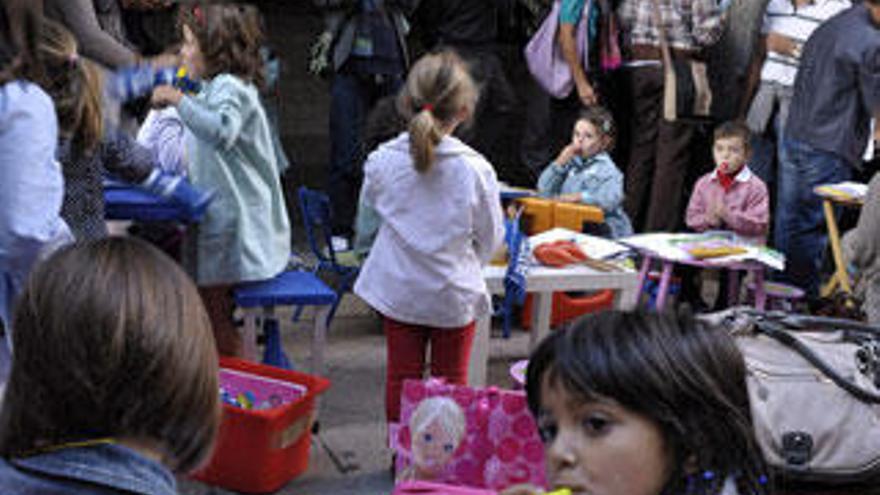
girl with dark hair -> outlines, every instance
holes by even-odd
[[[31,267],[41,254],[72,238],[60,214],[63,192],[63,181],[60,168],[55,160],[58,126],[52,99],[32,81],[40,77],[42,70],[36,50],[41,22],[40,3],[29,0],[3,0],[0,4],[0,329],[9,327],[8,313],[14,298],[21,288]],[[8,365],[7,346],[0,342],[0,384],[4,381],[5,369]]]
[[[406,132],[383,144],[369,156],[365,165],[359,217],[375,215],[378,220],[374,245],[361,270],[353,291],[382,314],[388,349],[386,397],[386,415],[389,421],[398,421],[401,386],[404,379],[422,377],[426,363],[426,350],[430,342],[432,375],[446,378],[451,383],[464,383],[476,319],[490,311],[490,302],[481,271],[503,240],[503,219],[495,170],[485,158],[451,135],[460,124],[470,120],[477,97],[477,90],[461,59],[452,52],[443,52],[425,56],[413,65],[397,105],[408,122]],[[365,238],[372,237],[373,232],[358,232]],[[360,227],[371,222],[358,221]]]
[[[209,455],[220,423],[218,363],[212,340],[210,324],[193,283],[173,261],[151,246],[132,238],[115,237],[64,247],[35,269],[15,308],[14,328],[16,348],[12,372],[0,414],[0,493],[35,494],[57,493],[76,494],[128,493],[158,495],[177,494],[173,472],[186,473],[199,466]]]
[[[290,227],[280,179],[282,168],[275,151],[271,128],[259,96],[258,88],[263,82],[263,62],[259,52],[263,38],[260,14],[253,5],[224,3],[220,4],[198,4],[188,9],[184,18],[181,54],[189,76],[205,80],[198,94],[190,96],[171,86],[158,86],[153,93],[153,102],[160,106],[175,105],[189,132],[186,136],[190,179],[195,186],[215,190],[217,194],[189,243],[186,260],[192,268],[211,318],[219,351],[227,355],[241,354],[241,340],[233,319],[234,301],[231,293],[237,284],[272,278],[285,269],[290,253]]]
[[[531,356],[527,372],[527,400],[544,441],[549,484],[557,489],[568,488],[575,494],[612,495],[763,495],[770,492],[763,459],[754,437],[746,385],[744,360],[729,334],[697,322],[688,315],[608,312],[589,316],[569,331],[557,332],[543,341]],[[528,487],[512,487],[504,495],[521,495],[543,493]]]

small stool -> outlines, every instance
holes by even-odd
[[[794,302],[803,299],[805,295],[804,291],[798,287],[778,282],[768,281],[764,283],[764,287],[767,299],[767,310],[783,310],[787,311],[791,310]],[[754,282],[750,282],[747,287],[751,298],[754,294]]]
[[[291,363],[282,346],[278,322],[274,312],[275,306],[318,306],[318,311],[314,318],[310,370],[312,374],[323,375],[323,358],[327,327],[327,316],[337,299],[336,293],[315,275],[309,271],[284,271],[274,278],[269,280],[243,284],[234,291],[235,304],[244,310],[244,327],[243,336],[244,358],[253,361],[257,361],[257,333],[258,321],[261,321],[265,339],[263,362],[270,365],[291,369]]]
[[[646,306],[650,309],[656,309],[656,300],[658,295],[659,285],[661,274],[656,271],[650,271],[647,275],[642,292],[648,296]],[[676,296],[680,292],[681,282],[680,277],[671,277],[668,292],[669,296]]]

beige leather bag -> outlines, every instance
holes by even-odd
[[[708,317],[733,332],[745,359],[748,372],[747,381],[756,436],[768,463],[786,481],[805,481],[832,484],[867,483],[880,481],[880,329],[849,320],[803,316],[777,312],[761,313],[751,310],[733,310]]]

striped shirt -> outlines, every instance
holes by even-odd
[[[780,34],[792,39],[801,47],[820,24],[831,17],[851,6],[850,0],[816,0],[806,5],[796,8],[791,0],[770,0],[765,12],[762,30],[762,34],[775,33]],[[800,63],[800,58],[782,54],[777,52],[769,51],[761,70],[761,81],[775,82],[787,86],[793,86],[798,67]]]
[[[660,46],[659,32],[655,24],[653,11],[655,3],[659,5],[661,20],[671,47],[682,50],[694,50],[712,45],[719,39],[722,32],[721,13],[716,0],[626,0],[618,9],[618,15],[629,36],[629,42],[634,45],[645,45]]]

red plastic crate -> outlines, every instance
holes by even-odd
[[[227,404],[223,404],[223,417],[215,450],[207,466],[193,474],[194,478],[209,484],[244,493],[267,493],[274,492],[307,469],[316,397],[330,386],[330,381],[324,378],[233,358],[220,357],[220,368],[239,371],[304,386],[305,394],[290,402],[274,408],[262,410],[244,409]]]

